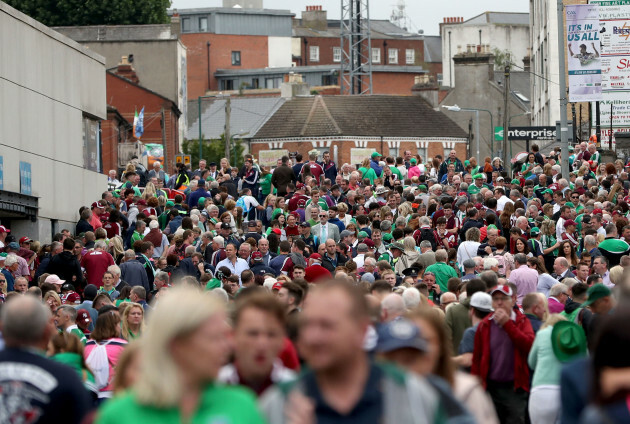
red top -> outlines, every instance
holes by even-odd
[[[278,357],[282,362],[285,367],[295,371],[300,371],[300,364],[297,352],[293,344],[289,338],[285,336],[284,342],[284,346]]]
[[[312,265],[305,268],[305,279],[310,283],[316,283],[321,280],[328,278],[332,278],[332,274],[327,269],[320,265]]]
[[[108,267],[115,264],[114,260],[109,253],[101,250],[94,250],[86,253],[81,260],[81,266],[85,269],[87,276],[88,284],[93,284],[99,288],[103,285],[102,279],[104,274]]]

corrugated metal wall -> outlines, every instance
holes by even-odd
[[[281,37],[292,37],[292,20],[290,15],[275,15],[243,14],[207,13],[209,14],[181,15],[182,27],[182,32],[189,33],[195,33],[200,32],[200,18],[207,18],[208,26],[208,32],[218,34],[249,35],[259,35]],[[184,24],[185,19],[188,19],[186,27]]]

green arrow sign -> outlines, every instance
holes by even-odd
[[[504,139],[504,127],[501,127],[498,126],[494,127],[494,137],[495,141],[503,141]]]

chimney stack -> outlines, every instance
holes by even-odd
[[[422,74],[414,77],[415,84],[412,86],[411,91],[413,95],[417,95],[421,97],[430,104],[432,108],[436,109],[439,108],[438,95],[438,91],[439,87],[433,78],[428,74]]]
[[[129,61],[129,56],[122,56],[121,61],[117,66],[115,74],[120,76],[134,83],[139,84],[139,79],[134,69]]]
[[[179,12],[178,14],[177,9],[176,8],[173,12],[170,23],[171,35],[175,35],[179,38],[181,34],[181,26]]]
[[[292,98],[298,96],[306,96],[310,94],[310,88],[308,84],[303,81],[303,77],[301,74],[297,74],[291,71],[288,75],[285,75],[285,82],[281,84],[280,91],[281,89],[281,98]]]
[[[326,12],[320,4],[315,6],[306,6],[306,10],[302,12],[301,17],[302,23],[302,27],[304,27],[320,31],[324,31],[328,29],[327,18],[327,10]]]

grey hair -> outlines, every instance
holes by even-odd
[[[422,225],[430,225],[431,223],[430,218],[426,216],[423,216],[419,218],[419,223]]]
[[[129,249],[130,250],[126,250],[124,254],[125,259],[130,258],[135,258],[136,256],[135,252],[133,250]]]
[[[107,247],[107,243],[103,240],[99,240],[95,242],[95,248],[99,248],[104,249]]]
[[[39,344],[41,341],[51,317],[51,311],[45,305],[32,296],[20,296],[15,299],[5,304],[1,314],[2,320],[2,332],[7,345],[12,347],[19,346],[31,346]]]
[[[446,250],[442,249],[438,249],[435,253],[435,258],[437,262],[446,262],[446,261],[448,258],[448,254]]]
[[[588,235],[584,237],[584,245],[595,246],[597,246],[597,242],[595,237],[592,235]]]
[[[565,284],[561,283],[557,283],[552,286],[549,291],[549,296],[551,296],[555,297],[567,291],[568,291],[568,287]]]
[[[117,265],[112,265],[107,268],[107,271],[115,275],[121,276],[121,271],[119,266]]]
[[[422,240],[420,244],[420,248],[427,248],[432,249],[432,247],[431,242],[427,240]]]
[[[165,272],[161,271],[160,271],[155,274],[154,279],[161,280],[159,281],[164,281],[168,282],[169,280],[169,274]]]
[[[191,244],[191,246],[187,246],[185,250],[185,256],[190,256],[195,253],[196,249],[194,245],[193,247]]]
[[[12,266],[13,265],[18,262],[17,256],[14,254],[8,254],[10,255],[6,256],[5,262],[5,266],[8,267]]]
[[[488,257],[484,259],[484,270],[490,270],[494,267],[498,266],[498,260],[492,257]]]
[[[527,257],[525,254],[521,253],[518,253],[514,255],[514,261],[521,265],[527,264]]]
[[[419,290],[414,287],[408,287],[410,288],[405,288],[402,294],[402,298],[406,309],[412,309],[418,306],[421,298]]]

